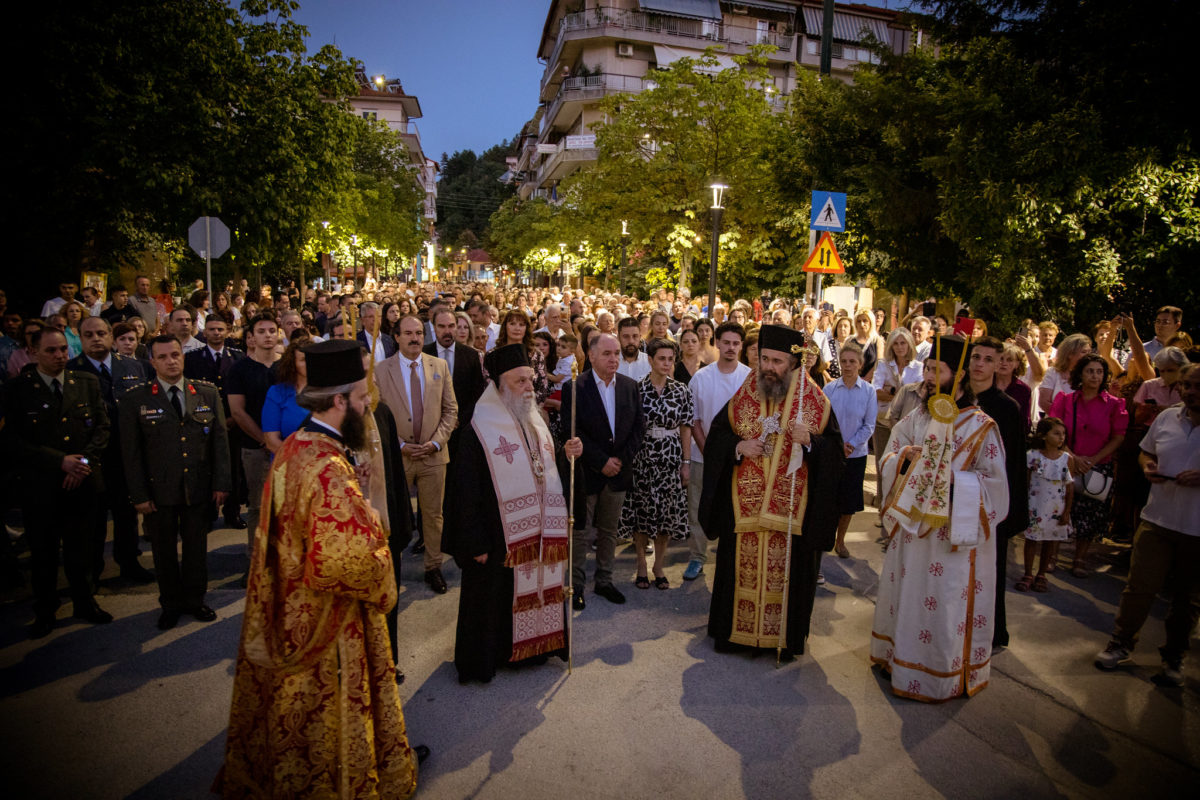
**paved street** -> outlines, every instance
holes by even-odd
[[[975,698],[931,706],[893,697],[867,662],[874,589],[882,559],[870,510],[857,516],[848,541],[854,560],[826,556],[827,586],[819,591],[808,655],[777,671],[772,658],[716,654],[704,634],[711,574],[689,585],[681,582],[686,550],[676,545],[668,592],[627,588],[628,604],[619,607],[588,594],[588,608],[576,617],[576,664],[573,676],[559,662],[518,672],[502,671],[489,686],[458,686],[451,661],[458,572],[447,568],[451,592],[437,598],[421,584],[418,559],[406,558],[401,618],[405,711],[411,739],[434,749],[421,775],[419,796],[431,798],[623,798],[656,795],[671,798],[902,797],[1190,797],[1200,775],[1200,668],[1188,663],[1184,690],[1163,689],[1153,683],[1162,628],[1160,606],[1135,657],[1137,665],[1113,675],[1096,671],[1090,660],[1106,641],[1124,572],[1112,562],[1084,581],[1057,573],[1047,595],[1008,593],[1012,647],[995,656],[991,685]],[[34,643],[24,639],[31,603],[19,594],[0,607],[0,687],[6,796],[16,798],[203,798],[220,764],[243,601],[238,588],[244,533],[226,530],[210,536],[213,623],[186,622],[167,634],[156,631],[156,591],[108,587],[98,599],[117,621],[99,628],[62,620],[52,636]],[[633,575],[633,554],[619,553],[619,574]]]

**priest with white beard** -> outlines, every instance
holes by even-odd
[[[567,659],[564,580],[568,552],[567,507],[553,438],[537,407],[533,387],[533,374],[525,347],[518,343],[497,348],[486,355],[485,366],[491,381],[479,399],[469,428],[462,433],[458,451],[449,466],[446,487],[455,497],[446,503],[446,521],[443,548],[463,570],[455,649],[455,663],[460,684],[475,680],[488,683],[501,664],[544,663],[551,654]],[[577,437],[566,442],[561,453],[569,458],[581,455],[583,446]]]

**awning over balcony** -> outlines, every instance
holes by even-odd
[[[793,6],[778,2],[771,2],[768,0],[728,0],[727,4],[783,13],[791,15],[794,15],[796,8]]]
[[[643,11],[720,22],[722,18],[719,0],[638,0],[639,8]]]
[[[833,27],[833,38],[840,41],[851,42],[859,42],[865,38],[864,31],[884,43],[890,43],[887,24],[881,20],[835,11]],[[804,5],[803,12],[806,31],[810,37],[822,37],[823,9]]]
[[[704,55],[703,51],[669,47],[662,45],[655,45],[654,48],[656,61],[659,68],[665,68],[674,62],[682,58],[701,59]],[[694,67],[694,71],[709,74],[720,72],[729,69],[735,69],[739,66],[730,56],[721,54],[714,54],[717,61],[717,65],[698,64]],[[652,74],[648,74],[647,79],[653,79]]]

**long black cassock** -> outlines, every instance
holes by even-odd
[[[809,631],[822,552],[833,548],[839,516],[836,502],[838,482],[845,465],[843,441],[835,416],[830,413],[823,433],[812,435],[810,448],[803,456],[808,467],[807,502],[802,520],[796,520],[800,535],[793,535],[787,596],[787,611],[785,648],[794,654],[802,654]],[[733,632],[737,571],[737,537],[732,489],[737,461],[735,448],[742,439],[734,432],[729,413],[730,404],[726,404],[714,419],[706,439],[704,451],[704,481],[698,516],[709,540],[718,540],[718,545],[708,627],[708,633],[720,648],[738,648],[729,641]]]
[[[547,656],[567,657],[567,648],[563,648],[517,662],[510,662],[513,645],[513,603],[514,569],[504,566],[506,548],[499,506],[485,454],[476,431],[470,426],[462,430],[456,455],[449,465],[446,484],[447,495],[453,494],[453,502],[445,502],[446,518],[442,546],[443,551],[453,557],[462,574],[455,647],[455,664],[460,682],[474,680],[489,682],[500,665],[544,662]],[[475,557],[487,553],[487,564],[475,562]]]

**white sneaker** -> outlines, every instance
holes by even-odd
[[[1131,662],[1131,652],[1115,641],[1110,641],[1104,650],[1097,654],[1094,663],[1098,668],[1106,670],[1114,670],[1120,665]]]
[[[1162,663],[1162,669],[1158,676],[1160,683],[1168,685],[1172,687],[1182,687],[1184,683],[1184,679],[1181,669],[1181,662],[1172,662],[1165,660]]]
[[[823,571],[819,571],[816,581],[816,585],[825,585],[826,581]]]

